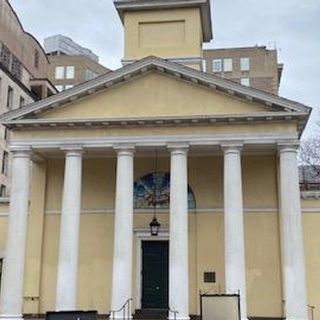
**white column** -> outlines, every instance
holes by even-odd
[[[133,178],[134,148],[131,147],[116,148],[117,152],[117,163],[116,186],[115,212],[114,235],[113,269],[112,286],[112,294],[111,309],[115,311],[121,308],[128,299],[132,298],[131,288],[132,284],[132,267],[133,233]],[[123,318],[123,312],[115,312],[114,319]],[[131,312],[126,312],[126,317],[131,317]]]
[[[243,201],[242,186],[241,159],[241,144],[236,144],[232,145],[221,145],[224,153],[224,218],[225,258],[225,276],[226,292],[229,294],[236,294],[240,292],[241,319],[247,319],[246,288],[245,248],[244,229]]]
[[[80,217],[81,195],[82,165],[82,149],[74,149],[72,150],[67,150],[65,157],[65,164],[64,183],[62,205],[60,228],[60,239],[57,280],[56,299],[56,310],[58,311],[75,310],[77,306],[77,286],[78,264],[79,240]]]
[[[169,147],[171,154],[170,192],[170,239],[169,262],[169,306],[173,311],[178,311],[177,318],[182,320],[189,319],[189,285],[188,262],[188,189],[187,166],[187,146],[178,146],[176,147]],[[174,318],[171,313],[170,318]]]
[[[30,151],[26,149],[12,151],[13,158],[12,167],[12,182],[10,208],[6,253],[2,278],[1,299],[1,319],[22,319],[23,293],[25,257],[27,226],[27,221],[29,194],[30,164]]]
[[[301,209],[297,158],[297,145],[291,144],[279,146],[280,164],[280,191],[280,212],[281,232],[282,260],[285,307],[287,320],[308,320],[306,283],[304,253]]]

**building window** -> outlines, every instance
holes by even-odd
[[[93,71],[89,69],[86,69],[86,73],[85,78],[87,80],[91,80],[97,77],[99,75]]]
[[[9,156],[8,152],[4,151],[3,153],[2,166],[2,173],[3,175],[7,175],[8,173],[8,166]]]
[[[8,71],[10,68],[10,58],[11,54],[9,49],[3,44],[2,43],[2,47],[0,53],[0,62]]]
[[[65,88],[65,90],[70,89],[74,87],[74,85],[66,85]]]
[[[240,67],[241,71],[249,71],[250,69],[250,58],[246,57],[244,57],[240,59]]]
[[[67,66],[66,69],[66,79],[74,79],[75,73],[75,67],[73,66]]]
[[[162,209],[169,208],[170,200],[170,174],[167,172],[158,172],[156,173],[150,173],[138,179],[134,184],[134,207],[137,209],[148,209],[157,208]],[[196,209],[196,200],[193,192],[190,186],[188,186],[188,205],[189,209]]]
[[[13,76],[20,80],[21,80],[22,76],[22,65],[20,61],[14,56],[12,56],[11,68],[11,72]]]
[[[62,92],[64,90],[64,86],[62,85],[57,85],[55,86],[58,92]]]
[[[25,105],[25,101],[24,97],[20,96],[20,100],[19,105],[20,108],[24,106]]]
[[[13,88],[9,86],[8,88],[7,95],[7,107],[10,111],[12,109],[13,103]]]
[[[245,86],[250,86],[250,79],[248,78],[241,78],[240,83]]]
[[[8,128],[5,127],[4,130],[4,140],[7,141],[9,136],[9,133]]]
[[[5,197],[6,195],[6,186],[2,184],[0,186],[0,197]]]
[[[233,70],[233,59],[229,58],[225,58],[227,59],[224,59],[223,64],[223,71],[226,72],[232,72]]]
[[[222,72],[222,59],[214,59],[213,62],[213,72]]]
[[[39,64],[39,54],[38,50],[35,50],[34,55],[34,64],[35,68],[37,68],[38,70]]]
[[[62,66],[57,66],[55,70],[55,79],[64,79],[64,72],[65,68]]]

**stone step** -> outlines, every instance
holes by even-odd
[[[154,320],[158,320],[167,319],[167,310],[165,309],[137,309],[134,314],[133,317],[133,319]]]

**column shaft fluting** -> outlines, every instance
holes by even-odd
[[[170,240],[169,263],[169,305],[171,309],[178,312],[177,319],[189,319],[189,285],[188,262],[188,189],[187,166],[187,147],[183,148],[177,148],[171,149],[171,166],[170,189]]]
[[[22,319],[23,291],[26,243],[27,227],[27,220],[29,195],[30,163],[30,153],[27,149],[23,151],[14,151],[12,165],[12,182],[11,193],[10,210],[6,251],[6,255],[4,261],[4,267],[2,277],[1,300],[1,318],[6,319]]]
[[[241,319],[247,319],[246,288],[245,250],[244,227],[243,204],[242,184],[241,161],[241,146],[235,145],[237,146],[223,146],[224,158],[224,224],[225,252],[225,278],[226,292],[230,294],[236,294],[240,292]]]
[[[66,151],[63,195],[60,228],[60,238],[56,296],[56,311],[71,310],[75,310],[77,306],[77,287],[78,265],[79,243],[80,216],[81,202],[82,165],[82,150],[72,150]]]
[[[131,292],[132,280],[132,267],[133,233],[133,176],[134,150],[129,148],[117,149],[117,163],[116,186],[115,214],[114,233],[113,271],[112,284],[112,295],[111,308],[115,311],[122,307],[126,301],[132,297]],[[123,318],[123,312],[113,314],[115,318]],[[126,312],[126,317],[128,316]]]
[[[291,320],[308,320],[305,266],[304,256],[303,237],[300,196],[298,168],[297,163],[297,146],[284,146],[279,147],[280,163],[280,219],[281,230],[282,260],[284,292],[286,319]]]

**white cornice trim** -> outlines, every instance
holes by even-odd
[[[290,114],[282,112],[266,112],[262,113],[238,114],[203,115],[177,116],[140,117],[122,118],[107,118],[95,119],[91,118],[83,119],[27,119],[7,121],[3,121],[3,124],[10,128],[20,129],[33,128],[31,129],[44,128],[56,129],[65,128],[92,128],[115,127],[137,127],[154,125],[152,126],[181,126],[190,125],[195,126],[208,124],[212,125],[222,123],[235,123],[272,122],[279,122],[294,121],[303,122],[305,118],[305,114],[299,113]]]
[[[191,146],[218,146],[224,143],[230,142],[235,142],[235,135],[231,133],[229,134],[195,135],[173,135],[151,136],[113,136],[93,138],[91,137],[67,138],[35,138],[13,139],[10,143],[10,147],[18,147],[30,146],[33,150],[42,149],[59,149],[71,145],[81,147],[88,150],[91,149],[104,149],[113,148],[119,144],[126,145],[133,145],[136,147],[167,147],[168,144],[177,143],[187,143]],[[275,145],[280,141],[291,141],[293,144],[297,138],[297,134],[284,134],[282,135],[270,133],[252,134],[248,133],[246,134],[237,134],[237,141],[245,144],[246,145]]]

